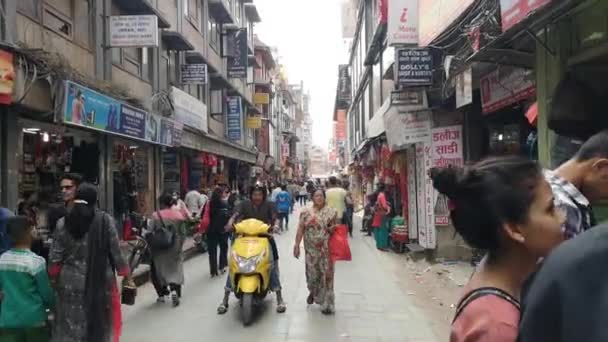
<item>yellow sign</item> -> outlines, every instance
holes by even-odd
[[[246,127],[250,129],[257,129],[261,128],[261,126],[262,120],[260,116],[248,116],[246,122]]]
[[[264,104],[269,104],[270,102],[270,94],[266,93],[255,93],[254,96],[254,103],[255,105]]]

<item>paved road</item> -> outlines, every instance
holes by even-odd
[[[398,277],[390,272],[395,268],[385,264],[386,258],[373,248],[371,241],[357,233],[352,243],[353,262],[337,264],[335,285],[336,295],[336,315],[329,317],[322,315],[318,306],[307,307],[305,302],[307,295],[303,259],[296,260],[291,255],[295,232],[295,220],[292,214],[290,231],[277,237],[281,254],[281,276],[288,308],[285,314],[276,314],[273,294],[267,299],[265,309],[260,318],[249,327],[243,327],[239,320],[236,299],[232,297],[230,310],[225,316],[217,316],[216,309],[222,295],[225,278],[210,278],[207,254],[188,261],[185,266],[186,282],[182,305],[173,309],[170,304],[155,304],[156,296],[150,284],[140,288],[136,306],[123,308],[124,322],[123,341],[130,342],[170,341],[273,342],[332,342],[336,341],[363,342],[379,341],[386,342],[431,342],[436,341],[426,317],[413,304],[407,294],[399,285]]]

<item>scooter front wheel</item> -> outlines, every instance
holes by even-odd
[[[243,324],[246,326],[250,325],[252,323],[254,311],[253,294],[249,293],[242,295],[241,312],[241,316]]]

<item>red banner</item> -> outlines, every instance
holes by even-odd
[[[531,13],[549,4],[553,0],[500,0],[501,12],[501,17],[503,32],[505,32],[526,18]]]
[[[337,112],[336,119],[337,117],[335,128],[335,136],[336,142],[345,141],[346,141],[346,111],[344,110],[338,110]]]

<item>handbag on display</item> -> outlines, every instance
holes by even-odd
[[[121,303],[125,305],[134,305],[137,294],[137,287],[133,280],[126,282],[124,282],[122,286],[121,297]]]
[[[158,210],[157,213],[158,217],[161,223],[161,228],[156,228],[147,236],[147,240],[150,245],[152,249],[158,250],[162,250],[169,249],[174,244],[175,238],[175,234],[172,230],[168,229],[163,220],[160,212]]]

